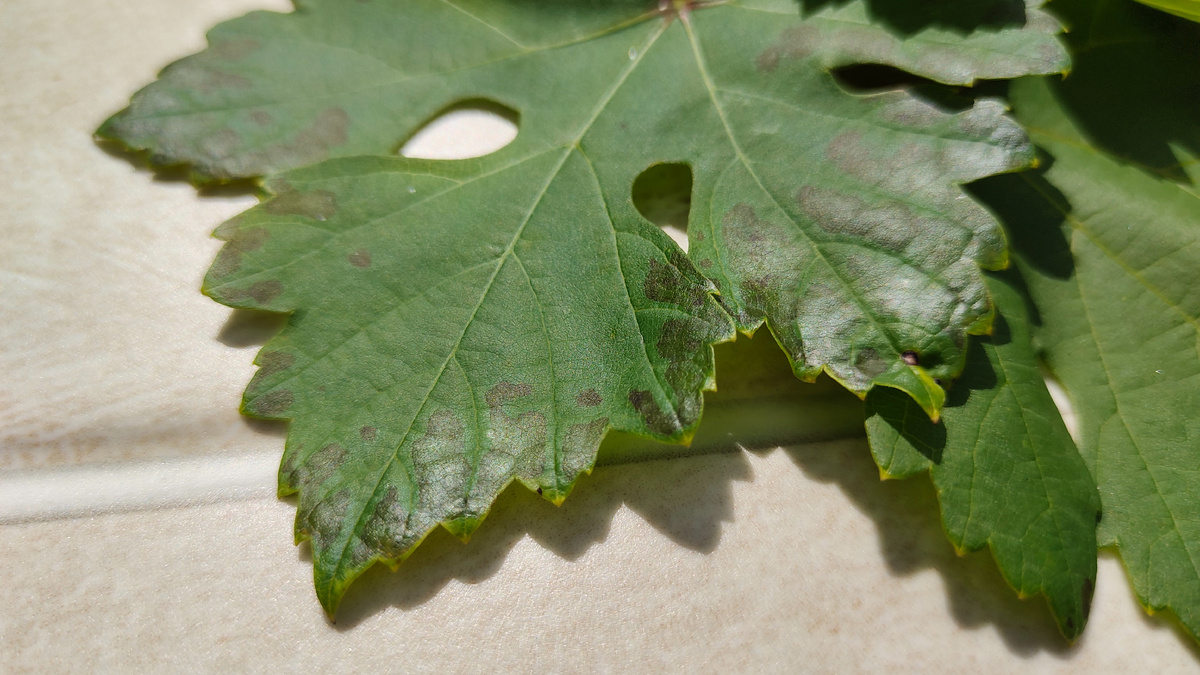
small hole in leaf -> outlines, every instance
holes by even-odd
[[[833,69],[831,73],[838,84],[844,89],[853,93],[872,93],[880,91],[907,88],[920,84],[927,84],[931,81],[894,67],[877,64],[858,64]]]
[[[682,163],[662,163],[653,165],[641,173],[635,180],[632,187],[632,201],[637,210],[648,220],[663,229],[686,252],[688,248],[687,225],[690,208],[693,177],[691,167]]]
[[[445,108],[424,124],[398,148],[398,154],[409,158],[446,160],[474,158],[490,154],[510,144],[516,137],[518,132],[519,114],[514,110],[493,101],[482,99],[475,99],[457,103]]]
[[[980,79],[972,86],[945,85],[891,66],[876,64],[858,64],[836,68],[830,71],[838,86],[849,93],[857,95],[869,95],[887,91],[907,91],[913,95],[949,111],[960,111],[971,107],[976,99],[982,96],[993,97],[1004,97],[1007,93],[1007,82]]]

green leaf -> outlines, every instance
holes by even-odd
[[[1039,312],[1035,336],[1054,375],[1066,389],[1079,417],[1080,449],[1099,486],[1104,515],[1097,535],[1102,546],[1118,546],[1138,598],[1149,610],[1172,609],[1194,636],[1200,635],[1200,391],[1200,296],[1196,279],[1200,264],[1200,123],[1200,26],[1116,0],[1095,3],[1059,0],[1053,4],[1077,30],[1069,34],[1077,68],[1065,81],[1025,80],[1013,85],[1012,98],[1018,115],[1047,154],[1044,170],[982,183],[978,190],[1010,226],[1020,267]]]
[[[733,326],[709,293],[711,286],[658,228],[635,219],[611,220],[586,156],[576,146],[467,163],[425,163],[389,158],[349,158],[291,172],[269,184],[275,195],[218,232],[228,243],[205,281],[205,292],[227,305],[294,312],[287,328],[259,354],[259,373],[246,391],[244,410],[252,415],[293,419],[279,481],[281,493],[301,492],[296,532],[312,538],[318,595],[331,615],[347,584],[377,559],[398,562],[439,522],[464,539],[475,530],[494,498],[515,478],[558,503],[581,472],[591,470],[597,446],[609,427],[675,441],[687,440],[699,419],[702,389],[713,389],[712,343],[733,339]]]
[[[1082,633],[1088,616],[1096,572],[1096,523],[1100,517],[1100,501],[1094,484],[1047,390],[1030,341],[1030,327],[1023,297],[1008,277],[991,276],[988,283],[999,314],[992,335],[973,340],[964,373],[950,392],[942,423],[934,425],[909,398],[886,389],[874,390],[867,399],[867,428],[873,454],[885,477],[905,477],[928,469],[938,492],[946,534],[961,554],[989,545],[1005,579],[1022,596],[1045,594],[1062,634],[1072,640]]]
[[[904,390],[935,418],[945,397],[935,378],[953,378],[962,368],[967,333],[987,331],[993,315],[980,268],[1006,265],[1004,236],[993,218],[964,194],[960,184],[1031,163],[1029,140],[993,99],[950,113],[902,91],[865,95],[848,93],[829,73],[834,67],[865,62],[894,66],[947,84],[1063,70],[1067,59],[1053,36],[1059,26],[1034,4],[975,30],[973,11],[948,2],[939,16],[896,32],[860,2],[824,6],[803,17],[793,0],[752,0],[724,3],[449,1],[338,3],[313,0],[291,15],[255,13],[212,30],[210,50],[175,64],[99,131],[166,164],[190,163],[198,180],[228,180],[294,168],[268,183],[271,198],[217,232],[227,243],[206,279],[205,291],[227,305],[293,312],[287,330],[263,350],[243,408],[248,414],[292,419],[280,490],[301,493],[296,533],[313,541],[318,596],[331,614],[348,583],[377,559],[396,565],[439,522],[464,538],[478,525],[495,495],[514,478],[561,500],[608,429],[685,442],[700,418],[701,391],[713,385],[711,345],[767,324],[804,380],[826,372],[861,396],[876,384]],[[433,162],[381,157],[349,157],[295,170],[321,157],[391,153],[424,121],[455,102],[493,100],[520,113],[520,134],[510,146],[477,161]],[[638,213],[631,200],[631,184],[648,166],[685,162],[693,173],[688,256]]]
[[[1200,22],[1200,0],[1137,0],[1144,4],[1176,15],[1194,21]]]

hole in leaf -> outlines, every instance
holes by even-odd
[[[496,102],[484,99],[474,99],[456,103],[442,110],[426,122],[399,147],[398,154],[408,158],[450,160],[480,157],[497,151],[508,145],[516,138],[518,131],[519,113],[514,110]]]
[[[891,66],[879,64],[857,64],[831,69],[831,74],[838,86],[849,93],[857,95],[868,95],[887,91],[906,90],[917,97],[951,111],[960,111],[971,107],[978,97],[1003,97],[1007,95],[1007,81],[979,80],[971,87],[942,84]]]
[[[880,91],[907,88],[920,84],[933,84],[930,80],[891,66],[876,64],[857,64],[833,69],[831,73],[840,86],[853,93],[872,93]]]
[[[684,251],[688,250],[687,224],[690,210],[693,177],[691,167],[682,163],[662,163],[653,165],[641,173],[635,180],[632,187],[632,201],[637,210],[648,220],[663,229]]]

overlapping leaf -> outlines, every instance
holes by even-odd
[[[1200,0],[1138,0],[1142,3],[1193,21],[1200,21]]]
[[[1024,301],[1012,275],[989,278],[989,287],[999,313],[992,335],[973,342],[964,374],[951,390],[942,424],[935,426],[909,398],[887,389],[875,390],[867,399],[867,431],[873,454],[882,470],[891,477],[905,477],[928,469],[939,494],[945,530],[957,549],[964,552],[989,545],[1006,580],[1023,596],[1045,594],[1062,633],[1071,640],[1083,632],[1090,606],[1096,571],[1096,523],[1100,516],[1100,502],[1095,486],[1047,390],[1032,347],[1029,321]]]
[[[1068,37],[1077,63],[1066,81],[1028,80],[1013,85],[1014,110],[1047,155],[1043,171],[989,181],[978,189],[1010,225],[1021,270],[1040,314],[1034,333],[1055,376],[1063,383],[1079,415],[1080,449],[1099,486],[1104,514],[1098,533],[1100,544],[1118,546],[1135,590],[1148,609],[1171,608],[1194,635],[1200,635],[1200,375],[1200,193],[1195,186],[1200,177],[1200,26],[1121,0],[1056,0],[1054,6],[1074,28]]]
[[[396,563],[438,522],[466,537],[502,487],[513,478],[561,499],[608,427],[673,440],[685,439],[700,415],[700,390],[712,384],[711,344],[766,322],[805,379],[826,370],[860,395],[879,383],[905,391],[936,417],[944,395],[935,378],[952,378],[962,368],[967,333],[987,330],[992,314],[980,268],[1006,264],[1004,238],[992,217],[963,194],[960,183],[1026,166],[1033,156],[1027,138],[994,100],[952,114],[900,91],[862,97],[840,89],[828,69],[858,62],[882,63],[947,83],[1063,70],[1066,59],[1052,36],[1058,26],[1035,6],[1001,0],[982,4],[1011,10],[980,30],[930,18],[897,30],[867,2],[821,6],[803,18],[792,0],[748,0],[726,3],[425,1],[385,3],[307,2],[293,15],[253,14],[212,31],[213,49],[174,65],[100,131],[150,153],[160,164],[191,163],[199,179],[228,179],[292,168],[328,156],[391,152],[420,122],[453,102],[486,97],[520,112],[521,131],[514,144],[481,160],[450,164],[370,157],[339,159],[285,174],[269,183],[273,198],[218,231],[228,242],[206,280],[206,291],[226,304],[294,312],[286,331],[264,349],[244,406],[251,414],[294,419],[281,475],[281,490],[301,492],[297,534],[312,538],[319,596],[331,613],[349,582],[376,559]],[[658,162],[686,162],[693,171],[690,260],[634,209],[629,192],[638,173]],[[969,20],[978,6],[946,6],[937,16]]]

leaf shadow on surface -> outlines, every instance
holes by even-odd
[[[150,173],[154,183],[188,183],[194,185],[199,197],[218,198],[249,196],[261,196],[262,190],[259,180],[252,178],[220,182],[212,182],[197,184],[197,176],[191,173],[192,167],[188,164],[158,166],[151,164],[149,152],[130,149],[118,142],[96,138],[93,143],[109,156],[126,162],[139,171]]]
[[[954,551],[941,527],[937,497],[928,476],[915,476],[911,479],[882,481],[864,440],[859,452],[829,452],[826,447],[804,445],[785,448],[789,456],[808,478],[824,483],[835,483],[859,511],[869,516],[876,524],[881,553],[891,574],[900,577],[912,576],[926,569],[936,569],[942,578],[949,608],[954,620],[965,629],[975,629],[988,624],[993,624],[1011,653],[1023,657],[1032,657],[1044,651],[1065,659],[1077,650],[1062,639],[1042,597],[1020,600],[1002,578],[990,553],[986,549],[959,557]]]
[[[1145,627],[1159,631],[1168,631],[1173,634],[1190,654],[1200,661],[1200,643],[1193,639],[1187,627],[1183,625],[1174,612],[1169,610],[1159,611],[1152,614],[1144,611],[1131,586],[1128,582],[1127,577],[1123,577],[1125,582],[1124,589],[1129,602],[1137,606],[1137,614]],[[1100,561],[1108,559],[1121,566],[1124,573],[1124,564],[1116,547],[1105,547],[1100,549],[1098,554]],[[1082,637],[1086,639],[1087,633]]]
[[[718,549],[724,526],[737,520],[734,508],[734,483],[755,481],[747,452],[727,452],[680,458],[599,467],[592,475],[583,477],[564,504],[557,508],[516,483],[499,496],[484,524],[466,546],[442,528],[435,529],[395,574],[383,565],[375,565],[351,586],[339,609],[335,628],[344,632],[388,608],[415,609],[437,596],[452,581],[473,584],[485,581],[500,572],[510,552],[526,537],[565,561],[574,561],[608,540],[615,514],[625,505],[676,546],[706,554]],[[953,618],[966,629],[993,623],[1013,653],[1028,657],[1044,651],[1064,656],[1072,651],[1059,636],[1043,600],[1020,601],[1002,578],[987,551],[958,558],[941,528],[937,501],[928,477],[881,482],[864,440],[798,445],[783,449],[806,476],[819,482],[837,484],[858,510],[876,522],[882,555],[891,574],[902,578],[930,568],[941,573]],[[300,547],[299,557],[308,561],[311,554],[307,543]],[[777,452],[772,445],[755,453]]]
[[[1073,207],[1062,192],[1044,177],[1054,163],[1053,156],[1040,147],[1038,153],[1040,164],[1036,170],[997,176],[978,181],[968,186],[969,193],[996,214],[1004,226],[1014,252],[1019,256],[1020,265],[1055,279],[1066,280],[1074,276],[1075,266],[1067,235],[1070,229],[1067,219],[1073,211]],[[1185,647],[1200,659],[1200,644],[1191,638],[1189,630],[1183,626],[1171,610],[1158,611],[1152,616],[1143,611],[1138,612],[1147,625],[1160,629],[1170,629]],[[1042,325],[1041,316],[1028,291],[1018,268],[1004,272],[1006,279],[1022,292],[1032,323]],[[1099,554],[1118,558],[1119,554],[1112,548],[1102,548]],[[1130,600],[1140,604],[1129,588]]]
[[[217,341],[226,346],[236,348],[243,348],[263,345],[284,328],[288,320],[288,314],[250,309],[233,309],[215,337]]]
[[[363,620],[389,607],[413,609],[433,598],[452,580],[474,584],[496,575],[513,547],[526,536],[564,560],[575,561],[593,546],[607,540],[614,515],[622,505],[629,508],[676,545],[705,554],[714,551],[719,544],[723,524],[734,520],[732,483],[752,479],[748,459],[743,453],[722,453],[683,459],[663,460],[598,468],[592,475],[583,477],[561,507],[556,507],[520,485],[512,484],[496,501],[484,524],[466,545],[440,527],[434,530],[394,575],[386,566],[376,565],[351,586],[339,609],[336,625],[339,630],[351,630]]]
[[[918,4],[907,0],[866,0],[869,15],[902,35],[912,35],[928,28],[950,29],[965,34],[981,29],[994,29],[1023,26],[1026,21],[1025,3],[1021,0],[982,0],[975,2],[963,2],[959,0],[927,0]],[[838,0],[800,0],[802,15],[808,16],[828,7],[843,4]]]

